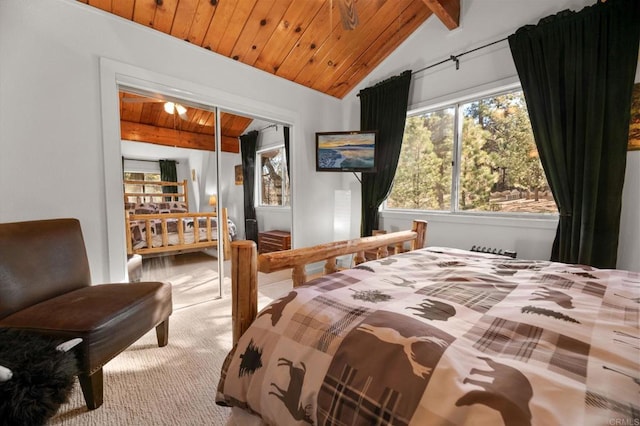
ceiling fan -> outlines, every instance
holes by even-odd
[[[180,118],[184,120],[188,120],[187,112],[187,108],[180,104],[162,99],[153,98],[142,96],[130,94],[127,93],[122,95],[122,101],[126,103],[164,103],[163,109],[169,114],[177,114]]]
[[[172,114],[177,113],[179,117],[183,119],[183,120],[187,120],[188,119],[187,114],[187,109],[183,106],[180,104],[168,101],[164,103],[164,109],[166,113]]]
[[[359,22],[357,13],[355,9],[354,0],[337,0],[340,12],[343,28],[346,30],[354,30],[357,26]]]

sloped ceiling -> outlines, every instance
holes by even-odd
[[[460,0],[77,0],[91,6],[156,30],[291,81],[341,99],[369,74],[373,69],[428,19],[438,19],[450,30],[459,25]]]

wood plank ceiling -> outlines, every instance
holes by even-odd
[[[184,113],[178,113],[177,109],[169,113],[165,110],[165,99],[148,97],[120,91],[120,112],[121,138],[125,140],[157,144],[182,148],[215,151],[215,114],[211,111],[196,108],[188,105],[184,105]],[[252,121],[252,118],[221,112],[221,149],[225,152],[239,153],[239,143],[238,138],[247,128]]]
[[[450,30],[459,26],[460,0],[77,0],[120,17],[154,29],[278,76],[341,99],[426,20],[433,14]],[[194,149],[214,150],[215,118],[212,112],[185,105],[186,115],[181,116],[176,112],[168,114],[164,110],[165,99],[159,96],[153,98],[120,92],[121,139]],[[222,151],[239,153],[238,138],[252,122],[250,118],[221,113]]]
[[[459,25],[460,0],[77,0],[89,5],[159,31],[291,81],[341,99],[348,93],[424,22],[432,15],[436,15],[449,30]]]

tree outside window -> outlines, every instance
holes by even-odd
[[[162,194],[162,187],[152,182],[160,182],[161,178],[160,173],[138,172],[132,172],[124,171],[124,180],[127,181],[148,182],[150,183],[137,183],[133,184],[127,183],[124,184],[124,193],[151,194]],[[141,199],[137,202],[144,202],[145,200]]]
[[[529,213],[558,213],[546,180],[537,152],[522,91],[499,94],[408,117],[406,122],[402,148],[392,191],[386,203],[387,209],[404,209],[458,211],[479,211]],[[456,113],[461,124],[456,126]],[[459,161],[454,157],[459,150]]]
[[[407,118],[400,157],[391,194],[387,201],[387,207],[426,210],[448,210],[451,202],[451,191],[452,173],[454,112],[453,107]]]
[[[272,149],[264,150],[258,152],[259,181],[258,194],[260,206],[290,206],[289,193],[289,180],[286,168],[286,160],[284,146]]]

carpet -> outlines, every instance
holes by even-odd
[[[76,381],[69,403],[62,405],[56,415],[48,424],[57,425],[224,425],[231,409],[217,406],[214,401],[221,366],[225,356],[231,348],[231,318],[230,279],[224,278],[223,298],[217,300],[217,267],[215,258],[210,262],[199,260],[169,265],[163,273],[157,266],[151,271],[143,271],[143,280],[150,279],[155,272],[166,274],[163,280],[172,283],[174,311],[170,319],[169,342],[165,348],[158,348],[154,329],[104,366],[104,405],[93,411],[87,410],[79,385]],[[259,309],[291,289],[290,271],[283,271],[269,275],[259,274]]]

